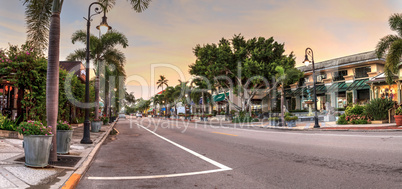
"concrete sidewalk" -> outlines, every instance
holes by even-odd
[[[198,124],[209,124],[215,126],[235,127],[239,128],[244,127],[251,127],[272,129],[295,130],[300,130],[315,131],[319,130],[324,131],[332,131],[336,130],[343,131],[402,131],[402,126],[398,126],[394,123],[378,124],[363,124],[337,125],[336,122],[325,122],[321,121],[319,122],[320,128],[314,128],[314,122],[297,122],[296,127],[278,126],[271,126],[270,121],[266,120],[260,120],[260,122],[242,123],[233,123],[230,121],[221,120],[213,119],[208,119],[208,121],[202,121],[199,119],[192,119],[191,122]],[[188,121],[183,119],[161,118],[152,118],[154,119],[158,119],[176,121]]]
[[[67,155],[59,155],[58,157],[59,161],[50,165],[46,168],[29,168],[24,165],[24,151],[22,145],[23,140],[21,139],[0,138],[0,188],[28,188],[32,187],[37,188],[74,188],[79,181],[81,175],[85,173],[97,151],[114,126],[116,122],[115,122],[107,126],[102,126],[101,130],[97,133],[91,132],[91,139],[94,144],[81,144],[80,142],[83,136],[83,127],[73,127],[74,129],[73,136],[70,147],[70,153]]]

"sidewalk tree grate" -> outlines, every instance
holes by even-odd
[[[58,157],[58,161],[56,162],[49,162],[49,165],[52,166],[69,167],[73,167],[80,161],[82,157],[72,156],[63,156],[59,155]],[[21,162],[25,162],[25,157],[22,157],[15,160],[16,161]]]

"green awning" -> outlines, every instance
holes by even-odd
[[[293,90],[293,95],[301,95],[302,88],[297,88],[294,92]]]
[[[292,95],[294,93],[290,90],[292,89],[285,89],[285,95]]]
[[[222,101],[225,100],[225,94],[223,93],[217,95],[213,95],[213,101],[216,102]],[[226,95],[229,96],[229,92],[227,92]]]
[[[345,82],[341,82],[337,83],[333,83],[330,87],[327,88],[327,93],[338,92],[342,92],[346,91],[347,87],[347,83],[346,85]]]
[[[317,94],[321,94],[326,92],[326,86],[324,85],[316,85],[316,92]],[[313,89],[310,90],[313,91]]]
[[[370,86],[365,82],[369,80],[370,79],[362,79],[360,80],[356,80],[351,84],[349,86],[346,90],[348,91],[351,90],[357,90],[366,89],[370,89]]]

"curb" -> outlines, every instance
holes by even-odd
[[[100,147],[108,136],[110,132],[114,127],[118,120],[117,118],[117,121],[113,122],[113,125],[107,130],[105,135],[102,138],[99,143],[97,143],[90,153],[86,158],[86,159],[77,170],[75,170],[72,174],[67,180],[61,188],[64,189],[75,189],[78,184],[83,175],[84,175],[89,168],[92,163],[92,162]]]

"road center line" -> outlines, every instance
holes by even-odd
[[[237,135],[231,134],[218,132],[212,132],[212,133],[224,135],[235,136],[239,136]]]
[[[193,155],[218,167],[220,169],[216,169],[204,171],[194,172],[184,173],[172,174],[162,175],[140,176],[134,176],[112,177],[88,177],[89,180],[126,180],[145,179],[164,178],[175,177],[186,176],[204,174],[231,170],[233,169],[213,160],[198,153],[185,147],[170,140],[156,133],[141,125],[137,124],[137,125],[151,133],[160,138]]]

